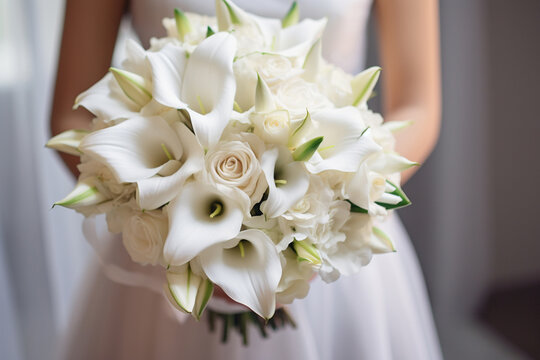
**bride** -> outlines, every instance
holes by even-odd
[[[240,340],[233,335],[227,344],[220,344],[219,334],[209,332],[205,322],[198,323],[190,319],[183,324],[170,316],[168,305],[162,296],[142,288],[120,285],[109,280],[97,271],[87,289],[86,300],[74,315],[69,341],[64,357],[70,359],[180,359],[185,358],[208,359],[216,358],[233,359],[437,359],[441,356],[421,273],[409,240],[398,218],[395,214],[384,225],[384,231],[395,240],[398,253],[378,256],[356,276],[344,277],[329,285],[315,279],[307,299],[295,301],[289,308],[297,323],[297,329],[288,328],[272,333],[267,340],[252,332],[249,347],[243,347]],[[386,120],[414,120],[414,124],[397,136],[397,151],[409,159],[421,162],[429,155],[436,141],[439,125],[440,100],[437,4],[435,0],[375,0],[383,73],[384,116]],[[88,128],[91,116],[83,110],[71,111],[74,98],[102,77],[109,67],[121,18],[129,10],[134,29],[146,46],[150,36],[162,36],[161,18],[171,16],[173,8],[213,15],[214,0],[106,0],[84,1],[67,0],[65,21],[51,123],[52,134],[75,128]],[[328,17],[329,22],[323,39],[325,58],[351,72],[356,71],[362,66],[366,26],[371,7],[371,0],[299,0],[301,16],[315,18]],[[290,6],[289,0],[268,0],[264,2],[237,0],[237,4],[251,13],[280,18]],[[107,255],[129,266],[133,266],[117,241],[118,245]],[[61,156],[75,175],[78,157]],[[413,175],[414,168],[403,173],[404,182]]]

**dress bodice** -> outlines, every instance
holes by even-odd
[[[366,34],[366,26],[371,7],[372,0],[297,0],[301,17],[318,19],[327,16],[328,24],[323,37],[323,54],[327,60],[342,67],[349,72],[357,71],[364,61]],[[187,12],[194,12],[209,15],[214,15],[215,0],[131,0],[132,23],[136,32],[146,47],[151,36],[160,37],[165,35],[165,31],[160,20],[165,17],[172,17],[174,7],[179,8]],[[262,16],[281,18],[286,13],[292,2],[291,0],[267,0],[263,1],[243,0],[235,0],[236,4],[247,11]]]

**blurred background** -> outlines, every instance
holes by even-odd
[[[540,140],[540,121],[536,104],[540,93],[540,0],[440,0],[443,91],[443,117],[441,137],[435,152],[405,189],[415,205],[399,212],[415,245],[425,276],[444,354],[447,359],[540,359],[540,222],[536,205],[540,200]],[[84,282],[85,266],[96,259],[81,233],[81,216],[61,208],[50,211],[50,204],[63,196],[73,181],[54,153],[42,148],[48,137],[48,121],[63,14],[63,0],[0,0],[0,333],[0,347],[3,359],[54,359],[56,345],[66,330],[72,305],[77,301],[77,290]],[[376,31],[371,25],[368,65],[377,64]],[[129,31],[123,29],[122,37],[129,36]]]

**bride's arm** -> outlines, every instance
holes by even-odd
[[[68,0],[66,4],[64,26],[52,110],[50,127],[53,135],[69,129],[77,128],[81,129],[88,128],[92,116],[84,109],[73,111],[72,106],[77,95],[87,89],[105,75],[109,67],[121,19],[127,4],[127,0],[94,0],[90,1]],[[62,158],[73,174],[79,174],[76,166],[79,162],[79,157],[68,155],[61,153]]]
[[[411,160],[423,163],[435,146],[438,137],[440,125],[440,106],[441,108],[439,36],[438,0],[376,0],[375,9],[377,18],[382,68],[384,112],[386,121],[399,120],[414,120],[413,125],[397,134],[397,151]],[[415,167],[403,172],[403,181],[407,181],[417,168]]]

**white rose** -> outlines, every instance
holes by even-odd
[[[249,58],[253,62],[253,66],[269,87],[272,87],[303,72],[298,68],[294,68],[290,60],[286,57],[274,54],[257,54]]]
[[[352,76],[341,69],[335,66],[329,64],[324,67],[319,76],[318,83],[320,91],[328,97],[337,107],[341,107],[351,105],[353,101],[353,97],[351,84]]]
[[[289,114],[287,110],[276,110],[265,114],[253,113],[251,115],[251,120],[254,126],[254,133],[267,143],[280,144],[284,145],[288,142],[290,126]]]
[[[139,212],[134,212],[127,217],[123,225],[122,237],[124,246],[133,261],[142,264],[150,264],[154,265],[160,262],[162,258],[163,248],[164,242],[167,236],[168,230],[168,222],[167,218],[160,209],[155,211]]]
[[[253,149],[250,143],[246,141],[233,140],[220,143],[206,155],[206,165],[208,173],[213,182],[232,188],[240,190],[246,194],[249,198],[252,205],[260,200],[266,188],[266,182],[257,155],[253,152],[261,149]],[[251,141],[256,143],[255,135],[248,134]]]
[[[254,96],[257,80],[257,72],[268,86],[273,89],[283,82],[300,74],[303,70],[299,68],[294,68],[290,60],[283,56],[272,54],[262,54],[256,53],[238,57],[233,66],[235,76],[237,84],[237,91],[235,100],[244,111],[250,108],[254,105]]]
[[[276,99],[282,108],[285,108],[290,110],[291,121],[299,120],[305,117],[306,109],[310,111],[323,108],[333,108],[333,104],[322,94],[319,91],[316,84],[310,83],[298,78],[297,78],[290,81],[284,82],[278,89],[276,93]]]

